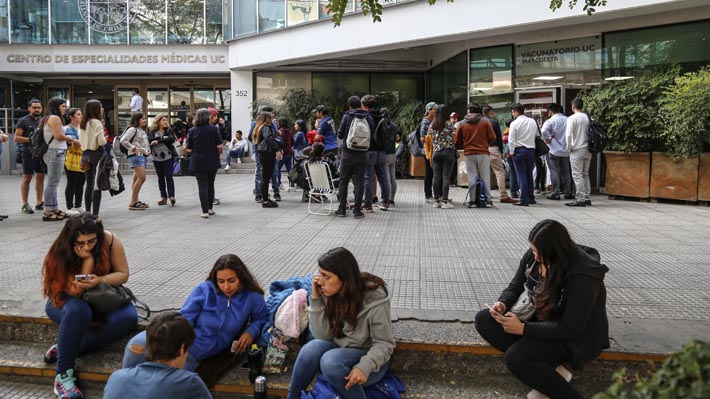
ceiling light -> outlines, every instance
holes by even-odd
[[[605,80],[610,81],[616,81],[623,80],[632,79],[635,77],[631,76],[615,76],[611,77],[605,78]]]
[[[564,77],[562,76],[541,76],[531,79],[533,80],[548,81],[552,81],[561,79]]]

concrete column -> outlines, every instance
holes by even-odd
[[[232,136],[237,129],[241,129],[244,133],[244,137],[248,134],[248,130],[251,119],[252,110],[251,109],[251,103],[254,99],[253,86],[253,74],[251,70],[243,71],[231,71],[232,111]]]

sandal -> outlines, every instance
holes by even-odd
[[[138,201],[139,206],[144,207],[142,208],[147,209],[151,207],[148,204],[141,201]]]
[[[129,205],[128,209],[131,210],[144,210],[146,209],[141,206],[140,202],[136,202],[130,205]]]
[[[65,218],[55,213],[50,213],[48,214],[44,214],[42,218],[42,221],[49,222],[57,221],[61,221]]]
[[[52,212],[63,219],[68,217],[69,215],[64,212],[60,210],[56,210]]]

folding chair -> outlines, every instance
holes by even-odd
[[[325,162],[314,161],[305,163],[305,169],[307,178],[309,183],[308,204],[308,211],[310,214],[329,215],[333,212],[333,199],[337,193],[329,167]],[[316,202],[322,205],[314,210],[311,205]],[[327,209],[327,213],[323,212]],[[326,200],[328,201],[327,207]]]

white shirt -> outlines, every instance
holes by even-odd
[[[140,112],[142,111],[143,99],[139,94],[136,94],[132,96],[131,101],[129,105],[129,108],[131,112]]]
[[[246,147],[247,145],[248,144],[246,139],[242,138],[243,139],[239,140],[234,139],[232,142],[230,142],[229,150],[235,150],[237,149]],[[234,141],[236,140],[236,144]]]
[[[64,150],[67,149],[67,141],[54,139],[50,141],[53,137],[53,133],[51,128],[46,122],[43,131],[45,142],[48,143],[48,148]]]
[[[548,145],[550,149],[550,154],[559,157],[564,157],[569,156],[566,146],[565,133],[567,117],[561,113],[557,113],[545,121],[541,129],[541,132],[544,139],[552,138],[552,140]]]
[[[589,127],[589,118],[584,112],[576,112],[567,119],[565,134],[566,144],[567,148],[570,153],[580,149],[587,148],[588,144],[587,136]]]
[[[513,155],[515,148],[521,147],[528,148],[535,148],[535,137],[538,132],[538,127],[536,121],[524,115],[520,115],[511,123],[508,138],[509,142],[510,154]]]

